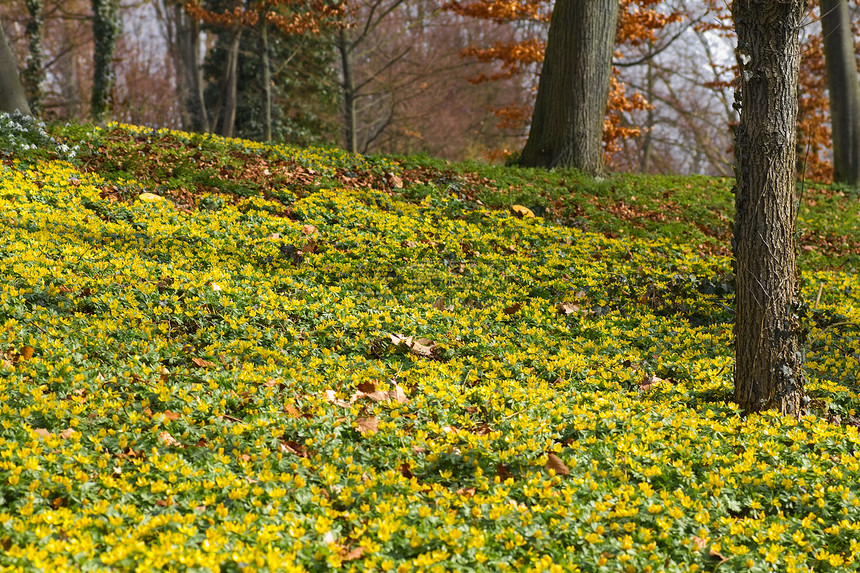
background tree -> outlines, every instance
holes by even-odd
[[[499,67],[495,72],[477,77],[475,81],[496,81],[518,76],[527,90],[536,89],[544,56],[546,28],[552,5],[551,0],[475,0],[469,3],[453,0],[448,6],[450,10],[462,15],[494,22],[501,27],[511,27],[516,30],[515,38],[509,41],[495,41],[488,47],[475,44],[463,52],[464,56],[476,58],[484,62],[497,62]],[[673,43],[672,39],[657,38],[658,32],[673,23],[681,20],[685,13],[683,5],[677,6],[657,0],[621,0],[615,38],[616,48],[635,48],[646,42],[658,43],[661,52]],[[604,149],[609,157],[620,149],[622,140],[639,136],[641,130],[631,121],[631,114],[649,108],[646,99],[626,89],[626,67],[613,66],[604,130]],[[532,114],[533,100],[521,106],[501,106],[495,110],[505,126],[514,129],[527,127]]]
[[[854,41],[849,14],[847,0],[820,0],[821,21],[829,99],[832,133],[834,181],[860,187],[860,84],[854,46]]]
[[[14,55],[7,40],[4,27],[0,24],[0,111],[11,112],[18,110],[27,115],[31,113],[24,88],[20,80]]]
[[[202,72],[201,37],[202,31],[200,21],[185,10],[183,0],[162,0],[153,3],[156,15],[163,29],[168,53],[172,63],[179,101],[182,127],[187,131],[210,132],[209,119],[204,97],[204,84]]]
[[[121,21],[119,15],[119,0],[92,0],[92,30],[94,42],[93,55],[93,73],[90,114],[93,120],[99,123],[104,122],[106,114],[110,106],[111,91],[114,81],[113,59],[118,38],[121,32]]]
[[[237,114],[240,103],[239,85],[246,86],[239,76],[244,73],[253,54],[257,60],[253,67],[258,77],[255,83],[261,106],[257,104],[259,133],[253,138],[266,140],[271,139],[273,118],[272,61],[279,61],[281,70],[301,50],[301,43],[292,54],[277,58],[271,56],[272,45],[271,28],[286,36],[318,35],[323,27],[334,24],[343,10],[339,0],[260,0],[247,2],[240,0],[211,0],[207,2],[186,4],[186,8],[192,16],[204,22],[217,32],[218,38],[211,57],[207,56],[209,78],[214,81],[213,75],[221,75],[216,99],[209,96],[207,105],[212,112],[211,127],[227,138],[236,135]],[[250,37],[242,41],[246,31]]]
[[[736,216],[734,238],[737,283],[735,337],[734,399],[747,414],[771,408],[796,417],[801,414],[803,392],[802,361],[797,314],[800,307],[795,254],[795,150],[798,101],[797,90],[800,56],[798,36],[805,10],[805,0],[733,0],[732,14],[738,39],[740,124],[736,128]]]
[[[622,127],[639,128],[641,136],[617,137],[609,157],[611,170],[636,171],[655,173],[701,173],[713,175],[732,176],[734,160],[731,155],[731,134],[728,126],[737,122],[737,113],[732,107],[734,64],[725,56],[731,53],[732,44],[714,29],[718,14],[706,3],[685,1],[663,7],[671,14],[682,16],[653,31],[650,37],[620,46],[621,57],[616,56],[614,64],[624,82],[635,94],[640,92],[649,105],[645,108],[614,114]]]
[[[602,135],[611,71],[618,12],[618,0],[604,0],[586,5],[569,0],[557,0],[553,12],[542,71],[529,136],[519,161],[520,165],[532,167],[575,167],[590,173],[600,173],[603,169]]]
[[[44,80],[42,36],[43,28],[43,0],[25,0],[25,5],[30,17],[27,23],[28,51],[26,66],[22,74],[22,78],[30,107],[34,115],[40,115],[43,95],[42,87]]]
[[[359,125],[359,100],[366,94],[362,91],[379,76],[408,54],[412,47],[407,46],[397,50],[376,70],[372,70],[363,77],[358,77],[357,60],[370,60],[368,50],[382,50],[381,45],[370,48],[366,45],[378,32],[383,22],[406,1],[404,0],[370,0],[366,2],[354,4],[347,14],[347,19],[334,34],[334,43],[338,53],[341,73],[339,85],[342,97],[344,136],[344,144],[347,151],[356,152],[366,149],[390,123],[394,113],[390,106],[380,121],[376,121],[362,129]]]

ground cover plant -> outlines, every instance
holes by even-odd
[[[34,147],[6,152],[0,179],[0,570],[355,571],[845,571],[859,568],[860,498],[857,427],[860,290],[849,241],[843,251],[823,244],[850,235],[851,220],[824,220],[823,205],[856,214],[856,198],[844,189],[807,190],[805,273],[809,415],[796,422],[770,414],[742,418],[731,400],[732,285],[730,260],[717,242],[729,224],[730,182],[700,178],[619,177],[596,182],[577,175],[446,164],[426,158],[364,158],[334,150],[293,148],[128,127],[57,126]],[[523,217],[522,203],[545,216]]]

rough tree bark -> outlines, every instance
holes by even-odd
[[[10,47],[2,24],[0,24],[0,111],[11,113],[16,110],[27,115],[31,114],[25,91],[20,79],[15,59]]]
[[[860,186],[860,84],[854,50],[854,40],[852,32],[847,0],[820,0],[820,7],[831,116],[834,169],[834,181],[853,186]]]
[[[619,7],[619,0],[557,0],[552,15],[545,55],[529,136],[520,159],[520,165],[532,167],[574,167],[593,174],[601,173],[604,167],[602,139]]]
[[[746,413],[775,409],[786,415],[800,416],[803,405],[802,351],[797,316],[799,297],[795,255],[795,151],[797,103],[797,84],[800,56],[798,39],[806,4],[805,0],[733,0],[732,14],[737,35],[740,84],[736,105],[740,104],[740,122],[736,131],[736,217],[734,236],[737,288],[736,299],[734,399]]]

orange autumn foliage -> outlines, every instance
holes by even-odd
[[[827,93],[827,80],[822,35],[818,33],[807,38],[802,45],[801,67],[798,90],[799,102],[797,125],[797,159],[799,175],[807,180],[818,182],[831,182],[833,177],[833,166],[830,159],[831,135],[829,105]]]
[[[475,83],[505,79],[522,74],[530,82],[532,90],[536,90],[539,67],[543,60],[545,41],[534,36],[545,31],[551,16],[552,0],[478,0],[468,3],[458,0],[452,0],[445,7],[461,15],[490,20],[500,24],[511,23],[520,27],[524,37],[521,41],[512,43],[496,43],[489,47],[473,46],[465,50],[462,55],[487,63],[496,62],[500,67],[497,71],[472,78]],[[681,12],[663,13],[656,8],[661,0],[621,0],[619,19],[616,35],[616,45],[634,47],[646,42],[657,40],[658,32],[670,23],[680,21],[684,16]],[[625,121],[625,115],[637,110],[648,109],[649,104],[641,94],[628,92],[618,69],[614,67],[604,125],[604,148],[608,157],[619,149],[621,140],[639,135],[641,130]],[[500,120],[499,127],[506,129],[523,129],[531,119],[531,109],[520,107],[514,108],[505,107],[492,110]]]
[[[798,88],[799,106],[797,124],[797,166],[799,178],[820,183],[830,183],[833,177],[833,167],[831,159],[832,136],[831,130],[827,79],[822,37],[820,28],[810,25],[820,18],[817,7],[810,11],[808,23],[804,30],[817,30],[805,35],[801,42],[801,63]],[[719,0],[707,0],[715,17],[699,28],[703,30],[715,30],[730,38],[734,37],[731,17],[726,3]],[[855,52],[860,66],[860,40],[857,22],[854,22],[854,34],[857,39]],[[731,82],[720,81],[714,82],[713,89],[725,89]],[[737,65],[731,68],[732,76],[737,76]],[[849,0],[851,4],[860,5],[860,0]]]
[[[342,15],[345,8],[345,3],[332,4],[321,0],[262,0],[253,3],[246,9],[241,1],[235,5],[233,9],[216,12],[205,9],[199,0],[189,0],[184,6],[186,11],[193,17],[205,23],[222,27],[238,26],[252,29],[258,25],[260,17],[286,35],[318,34],[323,27],[330,25],[332,20]]]

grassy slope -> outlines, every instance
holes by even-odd
[[[770,415],[742,419],[731,402],[731,272],[726,254],[731,200],[727,180],[622,176],[596,182],[578,174],[448,165],[425,158],[380,159],[131,129],[88,135],[73,125],[64,134],[83,143],[77,166],[54,161],[48,152],[8,161],[0,177],[0,324],[3,340],[0,391],[0,567],[29,569],[326,570],[337,565],[358,570],[480,570],[687,571],[848,570],[856,568],[860,506],[857,421],[860,288],[855,272],[857,198],[833,189],[804,191],[804,292],[808,301],[810,416],[797,423]],[[533,207],[546,218],[519,219],[505,209],[514,202]],[[142,192],[157,193],[168,201],[141,201]]]

